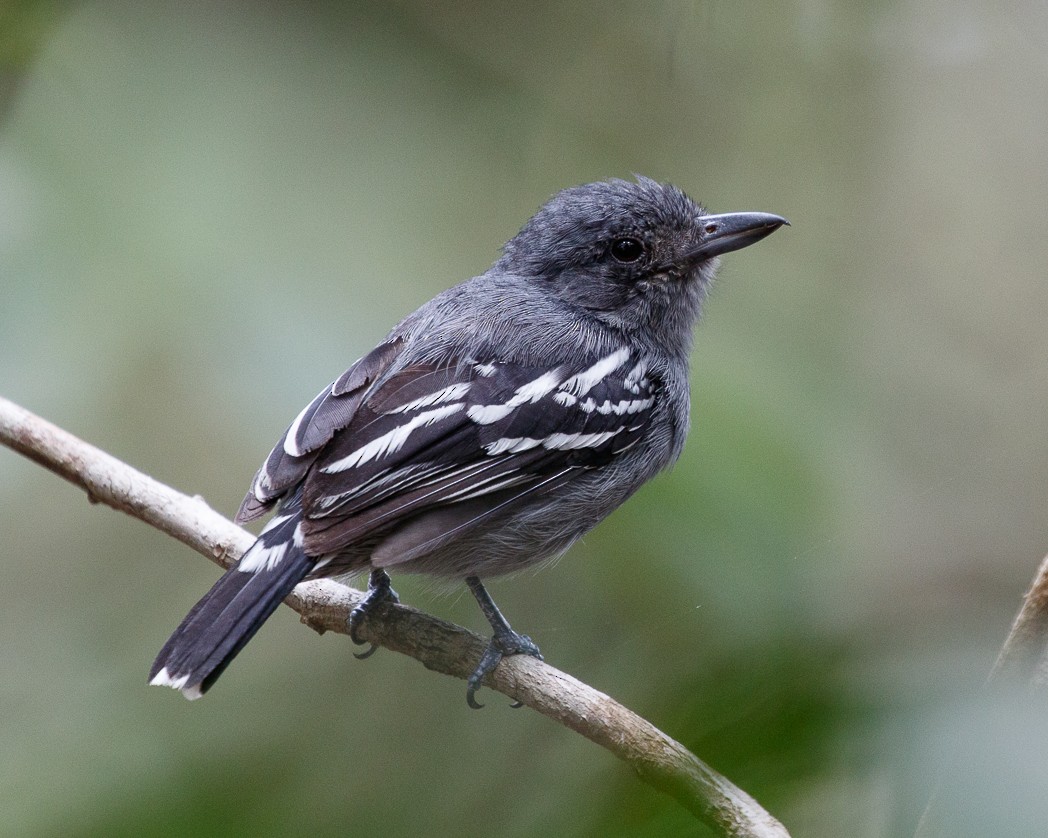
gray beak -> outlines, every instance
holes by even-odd
[[[738,212],[703,216],[699,220],[703,234],[698,245],[686,255],[687,261],[694,263],[749,246],[768,236],[783,225],[789,226],[789,222],[783,217],[769,213],[755,212]]]

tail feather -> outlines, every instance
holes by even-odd
[[[194,606],[160,651],[149,673],[150,684],[168,686],[181,690],[187,698],[194,699],[202,696],[283,600],[314,566],[317,560],[303,553],[297,533],[297,515],[275,520],[243,556],[238,566],[227,571],[204,597]]]

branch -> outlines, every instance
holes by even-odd
[[[790,838],[785,828],[748,795],[650,723],[601,692],[534,658],[518,655],[502,661],[483,683],[592,740],[632,766],[647,783],[669,794],[719,834],[736,838]],[[226,568],[233,565],[255,538],[211,509],[201,498],[183,495],[7,400],[0,398],[0,442],[87,491],[90,501],[103,503],[137,518],[174,537]],[[466,680],[487,645],[487,640],[470,631],[402,605],[386,605],[369,617],[359,633],[362,639],[415,658],[432,670]],[[303,622],[317,630],[347,633],[348,612],[363,598],[363,593],[328,579],[300,583],[285,602],[299,613]]]
[[[1017,683],[1025,681],[1036,691],[1044,691],[1048,685],[1048,556],[1042,562],[987,679],[988,686],[1008,681]],[[932,791],[915,833],[915,838],[943,838],[948,834],[942,802],[942,786],[949,779],[940,777]]]
[[[1042,562],[1009,634],[1000,652],[990,675],[990,680],[998,680],[1006,676],[1027,678],[1034,687],[1044,689],[1048,684],[1048,556]]]

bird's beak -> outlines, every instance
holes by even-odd
[[[789,222],[784,218],[773,214],[758,212],[739,212],[704,216],[699,219],[702,232],[701,240],[686,256],[687,261],[691,264],[746,247],[766,237],[783,225],[789,226]]]

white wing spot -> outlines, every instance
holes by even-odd
[[[283,446],[284,450],[289,456],[296,457],[302,456],[304,452],[299,447],[297,438],[300,432],[302,422],[307,412],[316,405],[318,401],[325,397],[331,388],[327,387],[312,400],[303,408],[292,422],[285,435]]]
[[[507,403],[502,405],[475,405],[470,407],[467,412],[467,416],[476,423],[482,425],[486,425],[494,423],[508,416],[516,407]]]
[[[641,359],[630,371],[627,375],[624,381],[624,387],[634,394],[639,394],[641,387],[646,387],[649,383],[645,376],[648,370],[648,361]]]
[[[499,421],[507,416],[515,409],[523,404],[537,402],[555,389],[560,381],[560,369],[554,369],[517,388],[513,396],[506,403],[499,405],[473,405],[467,412],[468,418],[481,425],[487,425]]]
[[[517,438],[501,438],[484,446],[488,454],[493,456],[505,453],[519,453],[537,447],[542,444],[543,440],[526,437],[519,437]]]
[[[252,490],[256,499],[260,503],[266,503],[265,495],[267,495],[272,486],[272,480],[267,468],[269,457],[261,468],[252,486]]]
[[[541,439],[527,437],[515,438],[502,438],[484,446],[488,454],[492,456],[507,453],[517,453],[534,448],[540,445],[549,450],[571,450],[598,446],[625,430],[621,427],[612,431],[599,432],[586,434],[582,433],[568,434],[564,433],[556,433]]]
[[[578,397],[584,396],[607,376],[624,364],[630,355],[629,347],[623,347],[602,359],[587,369],[569,378],[561,384],[559,389]]]
[[[580,433],[572,434],[559,433],[550,435],[542,441],[543,446],[550,450],[573,450],[583,448],[597,447],[621,432],[623,428],[619,428],[613,431],[585,434]]]
[[[613,414],[619,416],[624,415],[628,415],[639,412],[648,408],[652,405],[653,399],[650,398],[646,399],[622,400],[617,402],[606,401],[600,405],[595,405],[593,409],[597,412],[603,415],[608,415]]]
[[[556,388],[560,381],[559,369],[554,369],[540,376],[536,379],[519,387],[510,402],[514,407],[530,402],[536,402]]]
[[[422,413],[405,423],[374,439],[342,458],[324,467],[321,471],[328,474],[341,472],[396,452],[400,450],[414,431],[419,428],[429,426],[464,409],[464,403],[456,403]]]
[[[553,395],[554,400],[566,407],[577,405],[578,409],[586,413],[598,413],[602,415],[626,415],[639,412],[648,408],[653,404],[653,398],[639,399],[626,399],[615,402],[608,400],[598,404],[591,396],[582,401],[564,391],[559,391]]]
[[[387,411],[385,415],[413,411],[418,409],[461,399],[467,395],[471,385],[467,383],[455,383],[435,392],[419,398],[400,406]]]
[[[491,377],[496,373],[497,369],[496,365],[493,363],[489,363],[485,364],[478,364],[474,365],[474,371],[482,377]]]

